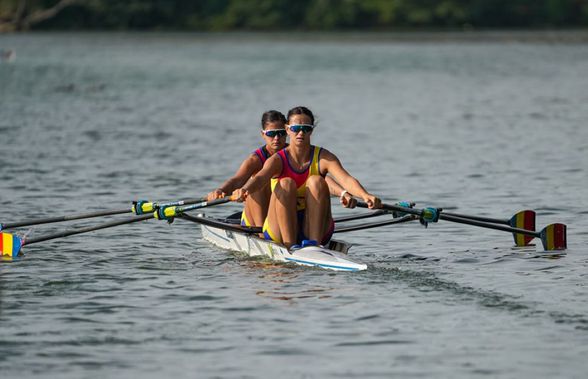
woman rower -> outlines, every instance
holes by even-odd
[[[235,174],[227,180],[218,188],[207,195],[208,201],[224,197],[227,194],[242,186],[253,176],[261,170],[266,160],[280,150],[287,146],[285,125],[287,121],[285,117],[281,112],[275,110],[271,110],[266,112],[262,115],[261,122],[262,129],[261,134],[265,144],[253,152],[243,161]],[[270,186],[264,185],[255,194],[250,195],[246,202],[241,217],[241,224],[245,226],[262,226],[266,217],[271,193]],[[340,196],[343,204],[348,207],[354,207],[356,202],[351,195],[330,178],[326,178],[331,192],[335,196]]]
[[[208,201],[220,198],[240,187],[258,172],[259,172],[268,158],[286,146],[286,138],[287,134],[285,129],[286,119],[284,115],[280,112],[275,110],[270,110],[262,114],[261,123],[262,128],[261,134],[265,144],[254,151],[243,161],[235,174],[227,180],[218,188],[207,195]],[[261,226],[266,216],[270,195],[270,190],[269,186],[262,186],[258,192],[254,195],[249,197],[245,203],[244,209],[241,218],[241,224],[245,226]]]
[[[338,158],[326,149],[311,145],[310,137],[314,128],[314,116],[307,107],[295,107],[288,112],[286,129],[290,139],[290,145],[268,159],[261,170],[242,187],[232,192],[235,198],[245,200],[262,190],[270,179],[274,179],[267,215],[263,225],[264,237],[289,247],[304,241],[303,245],[324,244],[328,243],[334,230],[329,193],[334,191],[329,191],[329,185],[326,178],[329,173],[345,190],[342,194],[342,204],[349,204],[344,196],[350,194],[362,198],[370,208],[381,208],[381,199],[367,192],[361,184],[343,168]]]

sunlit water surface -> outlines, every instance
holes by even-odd
[[[442,377],[461,378],[484,377],[584,377],[588,366],[588,256],[588,178],[588,45],[582,42],[473,38],[458,40],[355,36],[303,36],[119,34],[0,35],[0,48],[16,50],[15,61],[0,63],[0,222],[127,206],[131,199],[170,200],[200,196],[217,187],[261,141],[257,129],[262,111],[306,104],[320,120],[312,140],[337,154],[350,172],[387,201],[410,200],[463,213],[508,218],[520,209],[536,209],[538,227],[561,221],[569,226],[569,251],[561,257],[546,258],[540,246],[514,250],[510,234],[443,222],[424,228],[417,223],[355,232],[340,236],[353,243],[352,257],[369,265],[366,272],[348,274],[271,264],[247,259],[216,249],[201,239],[198,226],[179,220],[170,225],[155,220],[28,246],[23,260],[0,263],[0,370],[2,378],[207,377]],[[57,224],[18,230],[33,236],[67,229],[67,225]],[[226,204],[206,212],[222,216],[239,208]],[[335,207],[336,215],[350,213]]]

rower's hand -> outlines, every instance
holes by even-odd
[[[231,197],[231,200],[234,201],[241,202],[245,201],[249,194],[248,191],[242,188],[239,188],[234,191]]]
[[[207,197],[207,201],[210,201],[223,198],[227,195],[220,189],[216,189],[208,194]]]
[[[372,209],[377,208],[382,208],[381,199],[376,196],[369,194],[363,198],[364,202],[367,203],[368,207],[368,208]]]
[[[351,194],[347,193],[344,194],[344,195],[340,197],[340,203],[346,208],[355,208],[357,203],[357,199],[354,198]]]

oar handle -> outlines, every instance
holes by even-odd
[[[175,206],[182,206],[202,202],[206,200],[206,198],[198,198],[194,199],[190,199],[182,200],[171,202],[161,202],[163,203],[155,202],[151,202],[147,200],[143,200],[133,201],[132,212],[138,215],[150,213],[156,211],[161,208],[165,208]]]
[[[392,211],[420,216],[422,215],[422,210],[415,209],[413,208],[409,208],[391,204],[387,204],[383,203],[380,205],[382,205],[381,209],[388,211]],[[364,202],[360,201],[358,201],[356,205],[357,207],[368,208],[369,208],[368,204]],[[373,210],[378,211],[378,208]]]
[[[155,217],[160,220],[166,220],[170,223],[173,219],[173,218],[181,215],[187,212],[205,207],[217,205],[227,203],[234,200],[232,197],[224,197],[224,198],[212,200],[213,201],[205,201],[190,205],[182,206],[169,205],[160,207],[153,213]]]
[[[210,201],[204,201],[192,205],[188,205],[177,208],[177,211],[180,213],[187,212],[192,210],[199,209],[204,207],[218,205],[222,204],[227,203],[234,200],[230,197],[224,197],[224,198],[212,200]]]

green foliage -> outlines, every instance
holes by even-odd
[[[151,30],[196,30],[207,31],[246,30],[257,31],[280,30],[352,30],[360,29],[377,30],[401,28],[415,28],[508,27],[588,27],[588,0],[295,0],[126,0],[80,0],[77,4],[72,5],[53,17],[31,27],[42,29],[128,29]],[[0,19],[8,20],[19,4],[19,0],[0,0]],[[28,0],[28,11],[52,7],[58,0]]]

